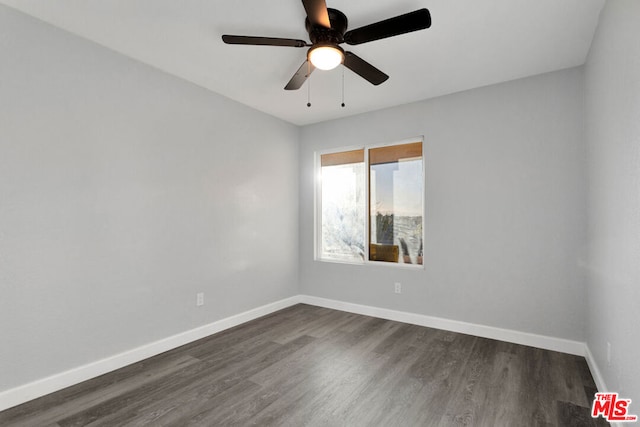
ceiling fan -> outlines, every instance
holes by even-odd
[[[338,44],[356,45],[403,34],[428,28],[431,24],[431,17],[429,11],[424,8],[352,30],[346,32],[348,23],[347,18],[343,13],[335,9],[327,8],[325,0],[302,0],[307,16],[305,20],[305,24],[311,43],[297,39],[232,35],[223,35],[222,40],[227,44],[279,46],[303,48],[309,47],[306,59],[284,88],[288,90],[295,90],[301,87],[314,69],[330,70],[342,64],[374,85],[379,85],[390,77],[355,54],[341,48]]]

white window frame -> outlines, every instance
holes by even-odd
[[[369,157],[369,150],[377,148],[408,144],[418,142],[422,144],[422,191],[421,195],[422,217],[422,229],[423,255],[425,244],[425,229],[426,207],[425,202],[426,180],[426,169],[424,136],[404,139],[399,141],[383,143],[347,146],[317,151],[314,154],[314,253],[314,260],[317,261],[337,264],[387,266],[394,268],[415,269],[424,270],[424,264],[408,264],[391,262],[373,261],[369,259],[370,225],[370,199],[369,176],[370,172]],[[322,205],[321,155],[364,149],[365,177],[365,201],[364,206],[365,229],[364,260],[358,261],[321,258]]]

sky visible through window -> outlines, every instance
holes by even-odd
[[[380,213],[384,215],[393,214],[400,216],[422,216],[422,193],[423,189],[422,178],[422,160],[409,160],[395,163],[376,164],[371,166],[372,176],[372,198],[375,198],[375,204],[372,202],[372,214]]]

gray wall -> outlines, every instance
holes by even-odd
[[[610,0],[601,14],[599,25],[585,69],[586,91],[586,137],[588,145],[589,210],[588,293],[588,324],[587,343],[595,358],[609,388],[634,401],[631,408],[633,414],[640,413],[640,286],[640,28],[640,2],[636,0]],[[611,343],[611,365],[607,363],[607,342]]]
[[[162,73],[0,5],[0,391],[97,360],[298,293],[298,128]],[[198,291],[205,292],[205,306],[196,308],[195,298]]]
[[[566,70],[299,129],[89,43],[0,5],[0,326],[0,391],[118,353],[298,293],[576,340],[586,340],[610,389],[640,402],[638,314],[640,310],[640,192],[640,29],[640,1],[614,0],[605,7],[586,68]],[[375,265],[359,266],[313,262],[313,154],[315,150],[395,141],[418,135],[425,137],[426,185],[425,269],[417,271]],[[195,308],[195,292],[206,292],[206,306]],[[395,280],[403,283],[403,294],[392,294]],[[612,344],[612,365],[606,362],[606,343]]]
[[[584,269],[586,222],[585,149],[582,139],[582,69],[571,69],[479,89],[303,128],[300,155],[301,170],[300,215],[301,293],[315,296],[575,340],[584,341],[585,304]],[[425,269],[416,271],[381,265],[349,265],[313,261],[314,151],[337,147],[390,142],[424,134],[426,171]],[[403,294],[393,294],[394,281],[402,282]]]

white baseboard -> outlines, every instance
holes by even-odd
[[[609,391],[605,383],[602,375],[599,369],[595,359],[588,346],[589,345],[585,345],[585,358],[586,360],[599,392],[607,392]]]
[[[152,343],[63,372],[0,393],[0,411],[13,407],[31,400],[104,374],[178,347],[257,318],[296,304],[300,302],[299,295],[278,301],[232,316],[220,320]]]
[[[581,342],[546,336],[476,324],[430,316],[381,308],[305,295],[300,295],[300,302],[313,305],[375,317],[455,332],[520,344],[550,350],[581,356],[585,356],[585,343]]]
[[[608,392],[610,391],[606,385],[602,375],[594,357],[589,348],[585,343],[585,358],[589,367],[591,373],[597,388],[599,392]],[[623,423],[613,422],[608,423],[613,427],[622,427]]]
[[[351,303],[305,295],[297,295],[244,312],[140,347],[45,378],[0,393],[0,411],[13,407],[31,400],[126,366],[257,318],[296,304],[302,303],[402,322],[488,338],[576,355],[585,356],[599,391],[607,390],[594,358],[585,343],[505,329],[412,313]]]

